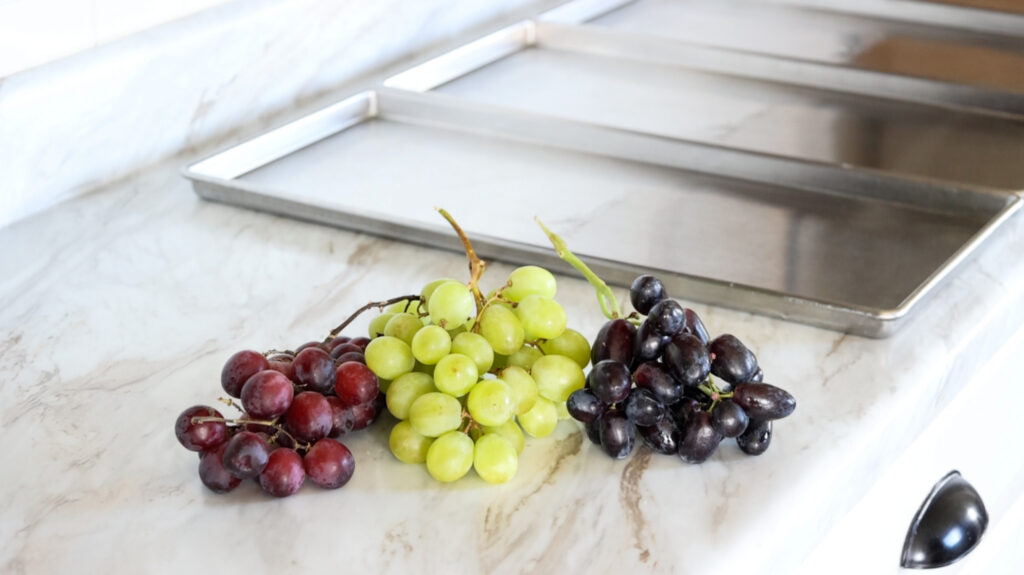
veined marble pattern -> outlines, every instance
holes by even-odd
[[[106,189],[68,202],[0,231],[0,418],[6,449],[0,481],[0,572],[13,574],[237,572],[498,573],[650,572],[655,573],[790,573],[1012,331],[1024,316],[1024,260],[1020,259],[1024,221],[1017,216],[948,280],[905,329],[889,340],[870,340],[693,303],[713,333],[737,333],[756,351],[769,380],[795,393],[797,413],[776,425],[772,448],[755,459],[726,444],[700,467],[640,450],[624,463],[610,460],[589,443],[574,422],[562,422],[554,437],[528,441],[516,479],[504,486],[489,486],[471,474],[453,485],[435,484],[422,467],[399,464],[387,451],[387,419],[345,441],[356,455],[356,475],[343,490],[325,492],[309,486],[285,501],[269,499],[251,482],[225,497],[212,494],[198,481],[196,456],[179,447],[171,430],[174,417],[188,405],[215,401],[222,362],[237,349],[294,345],[322,335],[351,310],[372,299],[414,290],[435,277],[466,275],[463,256],[199,201],[176,172],[180,159]],[[592,290],[580,279],[559,277],[559,294],[573,326],[592,338],[602,322]],[[495,263],[484,277],[497,284],[511,267]],[[363,317],[352,329],[363,331],[369,319]]]

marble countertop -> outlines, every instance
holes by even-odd
[[[1021,323],[1024,312],[1024,219],[1016,216],[939,288],[904,329],[888,340],[871,340],[690,302],[713,333],[736,333],[756,351],[769,381],[789,390],[799,399],[796,414],[777,424],[772,447],[764,456],[750,459],[729,443],[699,467],[640,449],[628,461],[612,461],[586,440],[576,422],[562,421],[553,437],[529,440],[514,481],[492,487],[471,474],[453,485],[436,484],[421,466],[401,465],[387,451],[388,420],[344,440],[356,455],[356,476],[339,492],[308,487],[287,500],[270,499],[249,482],[228,496],[213,495],[197,480],[195,455],[180,448],[171,429],[175,416],[187,406],[216,400],[222,363],[236,349],[290,346],[322,336],[351,310],[371,300],[416,290],[431,278],[466,275],[464,256],[199,201],[176,170],[187,158],[178,158],[97,192],[72,200],[0,230],[0,419],[7,448],[0,474],[0,572],[9,573],[336,572],[342,568],[362,573],[455,572],[519,573],[610,572],[694,573],[791,572]],[[592,338],[603,321],[591,290],[580,278],[559,277],[559,298],[569,313],[570,325]],[[497,284],[512,267],[494,263],[484,278]],[[363,331],[369,318],[361,318],[354,331]]]

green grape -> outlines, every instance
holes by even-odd
[[[416,432],[427,437],[437,437],[449,431],[457,429],[462,422],[462,406],[457,399],[444,393],[436,392],[429,392],[420,396],[411,404],[408,414],[408,420]]]
[[[517,473],[518,459],[516,448],[509,440],[499,434],[485,434],[476,441],[474,449],[473,466],[479,476],[489,483],[496,484],[504,483],[510,480]]]
[[[499,379],[480,380],[470,391],[467,400],[467,409],[471,417],[478,423],[485,426],[499,426],[510,420],[513,415],[512,391],[506,383]]]
[[[422,300],[425,304],[428,303],[431,296],[438,286],[448,282],[454,282],[458,283],[457,280],[450,278],[440,278],[432,281],[424,286],[424,287],[421,291],[421,296]]]
[[[536,401],[538,396],[538,389],[536,383],[528,372],[523,368],[516,366],[510,366],[501,371],[500,376],[501,380],[505,382],[512,392],[513,408],[514,414],[518,415],[530,410]]]
[[[415,335],[423,326],[418,317],[409,313],[398,313],[388,321],[384,329],[384,335],[398,338],[410,346]]]
[[[475,362],[467,356],[460,354],[451,354],[441,359],[435,367],[434,374],[435,386],[441,391],[455,397],[460,397],[470,391],[479,379],[479,373]]]
[[[438,286],[433,292],[428,302],[429,313],[433,323],[447,329],[452,329],[464,324],[473,317],[475,310],[475,301],[472,293],[466,285],[455,281],[449,281]]]
[[[555,339],[565,331],[567,323],[567,316],[562,306],[553,300],[536,295],[529,295],[522,300],[515,309],[516,316],[522,323],[526,338],[530,340],[545,339]]]
[[[413,369],[414,372],[427,374],[428,375],[433,376],[433,374],[435,367],[434,365],[427,365],[417,361]]]
[[[506,358],[506,366],[517,366],[529,371],[537,359],[543,357],[544,353],[532,345],[524,344],[520,349]]]
[[[585,337],[577,331],[572,329],[566,329],[562,334],[556,338],[544,341],[539,344],[542,351],[547,355],[560,355],[568,357],[584,368],[589,364],[591,351],[591,346]]]
[[[418,316],[419,311],[420,301],[418,300],[402,300],[389,306],[385,310],[385,312],[396,313],[410,313]]]
[[[503,425],[494,427],[483,426],[483,432],[490,434],[497,434],[503,436],[512,443],[515,448],[517,453],[522,453],[525,445],[525,437],[522,430],[517,422],[513,418]]]
[[[529,295],[537,295],[547,298],[554,298],[557,288],[555,277],[546,269],[536,266],[526,266],[515,269],[509,276],[508,282],[511,285],[503,290],[503,296],[513,302],[519,302]]]
[[[448,332],[439,326],[432,325],[423,328],[416,332],[411,343],[411,349],[414,356],[421,363],[427,365],[433,365],[449,354],[452,348],[452,340]]]
[[[559,420],[566,420],[571,418],[571,415],[568,411],[566,402],[556,402],[555,405],[557,411],[557,415]]]
[[[370,338],[375,338],[384,334],[385,327],[390,320],[395,314],[393,313],[384,313],[372,319],[369,325],[368,334]]]
[[[447,330],[450,337],[454,340],[455,337],[470,330],[471,326],[473,320],[471,319],[467,324],[461,325],[453,329]]]
[[[450,431],[438,437],[427,450],[426,465],[428,471],[432,477],[441,482],[449,482],[457,480],[465,475],[472,466],[474,453],[474,442],[467,434],[457,431]]]
[[[573,391],[584,387],[585,379],[582,369],[576,362],[564,356],[556,355],[547,355],[537,360],[533,365],[531,374],[537,385],[540,396],[556,402],[564,402]]]
[[[393,380],[402,375],[411,371],[415,365],[415,360],[409,347],[404,341],[395,337],[387,336],[381,336],[372,340],[364,350],[364,356],[368,367],[380,378],[388,380]]]
[[[392,415],[401,420],[408,419],[410,408],[414,401],[424,394],[437,391],[430,375],[416,372],[411,372],[403,375],[391,382],[386,398],[386,404],[389,411]]]
[[[522,347],[524,340],[524,329],[514,312],[504,306],[490,305],[481,314],[479,325],[479,332],[491,346],[495,354],[510,355]]]
[[[402,462],[413,464],[425,462],[429,448],[434,440],[416,432],[408,421],[401,421],[394,426],[390,434],[389,443],[391,452]]]
[[[482,374],[488,372],[491,368],[495,357],[494,352],[490,345],[484,337],[478,334],[470,332],[465,332],[457,335],[452,340],[451,349],[451,353],[458,353],[470,357],[477,365],[478,373]]]
[[[524,430],[532,436],[539,438],[548,436],[553,432],[558,422],[557,410],[554,404],[550,401],[540,396],[531,410],[518,416],[518,421]]]

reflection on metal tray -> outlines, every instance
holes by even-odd
[[[201,197],[438,247],[459,249],[448,228],[431,207],[447,205],[468,231],[481,255],[513,262],[531,262],[569,271],[554,255],[532,220],[537,214],[566,239],[607,280],[626,285],[638,273],[653,271],[664,279],[672,294],[874,337],[889,335],[945,275],[1020,205],[1017,196],[895,178],[877,172],[853,170],[706,145],[465,102],[450,96],[385,89],[361,94],[186,168],[186,174]]]
[[[593,33],[589,26],[523,22],[387,80],[386,85],[414,91],[430,90],[509,108],[693,141],[838,165],[866,168],[931,180],[941,180],[1011,191],[1024,190],[1024,117],[1001,116],[862,95],[871,90],[846,68],[833,71],[857,93],[793,86],[789,75],[774,81],[759,79],[755,63],[728,58],[708,47],[685,51],[686,62],[681,65],[664,63],[683,56],[678,50],[661,57],[631,43],[629,37]],[[728,73],[708,73],[720,65]]]

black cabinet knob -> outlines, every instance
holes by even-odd
[[[942,478],[932,489],[913,519],[904,543],[901,565],[906,568],[926,569],[940,567],[954,563],[972,550],[980,540],[988,524],[988,515],[980,495],[955,469]]]

